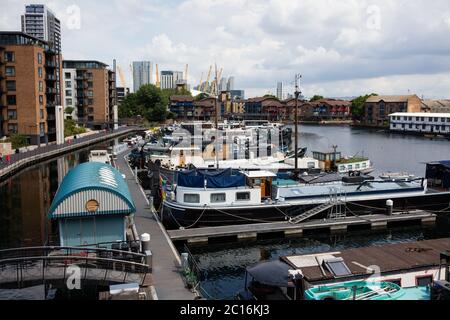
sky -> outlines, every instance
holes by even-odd
[[[26,3],[45,3],[61,19],[63,55],[64,59],[92,59],[111,64],[114,58],[125,74],[127,86],[132,87],[131,61],[148,60],[158,64],[160,70],[184,70],[189,63],[189,84],[196,85],[205,78],[210,66],[216,64],[223,69],[223,76],[235,76],[235,89],[245,89],[247,98],[270,93],[275,94],[277,82],[283,82],[285,93],[292,92],[295,74],[302,73],[301,92],[307,97],[317,94],[329,97],[350,97],[374,92],[380,94],[416,94],[425,98],[450,98],[450,1],[444,0],[250,0],[56,0],[33,2],[17,0],[0,0],[0,30],[20,30],[20,18]]]

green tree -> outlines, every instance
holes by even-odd
[[[74,109],[73,107],[67,107],[65,108],[65,112],[67,115],[71,115],[73,113]]]
[[[12,145],[12,149],[17,149],[28,146],[28,144],[27,137],[23,135],[19,134],[11,134],[9,141],[10,141]]]
[[[194,98],[195,101],[200,101],[204,99],[209,97],[210,96],[206,93],[201,93],[196,96]]]
[[[310,102],[313,102],[324,99],[324,97],[320,95],[314,95],[310,100]]]
[[[64,136],[67,137],[76,135],[81,134],[86,132],[86,129],[83,127],[79,127],[74,120],[70,119],[65,119],[64,122]]]
[[[375,93],[371,93],[371,94],[360,96],[352,100],[351,111],[352,115],[354,119],[359,120],[363,117],[364,113],[364,105],[368,98],[372,96],[377,96],[377,94]]]

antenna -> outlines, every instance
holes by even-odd
[[[298,100],[301,93],[299,89],[299,83],[302,76],[301,74],[296,74],[295,77],[295,128],[295,147],[294,151],[295,157],[295,173],[297,176],[298,172],[298,134],[299,136],[298,127]]]

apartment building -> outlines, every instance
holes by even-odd
[[[80,123],[96,130],[108,128],[112,126],[114,107],[117,103],[117,95],[115,81],[116,74],[113,71],[108,69],[108,65],[99,61],[85,60],[63,60],[63,89],[65,98],[63,104],[66,114],[66,118],[71,118],[76,120]],[[74,110],[70,114],[66,113],[70,110]]]
[[[61,69],[59,64],[60,56],[47,42],[21,32],[0,32],[0,136],[9,136],[13,134],[20,134],[26,136],[29,144],[38,145],[56,140],[56,128],[55,107],[61,103],[60,83]]]
[[[410,133],[435,134],[450,135],[450,113],[394,113],[389,115],[390,121],[390,130],[398,132]]]

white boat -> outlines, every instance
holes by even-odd
[[[111,165],[112,165],[112,155],[107,152],[109,151],[105,150],[92,150],[89,155],[89,162],[94,162],[105,163]]]
[[[413,180],[417,177],[406,172],[386,172],[379,175],[380,179],[388,181],[406,181]]]

